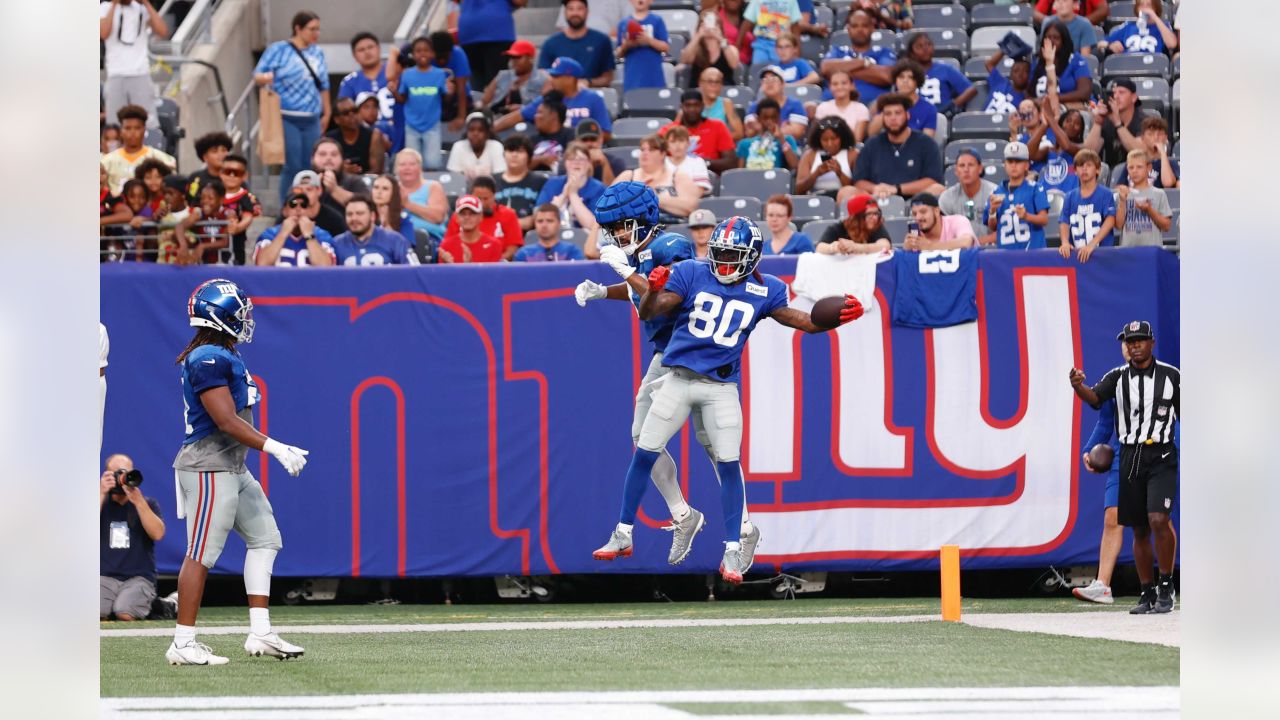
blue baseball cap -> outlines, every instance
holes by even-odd
[[[567,75],[580,79],[585,77],[584,69],[579,62],[569,57],[562,56],[557,58],[548,70],[549,75],[554,77]]]

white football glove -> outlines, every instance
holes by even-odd
[[[588,280],[585,280],[577,286],[574,292],[574,296],[577,303],[580,307],[584,307],[587,301],[602,299],[606,297],[607,293],[607,286]]]
[[[610,266],[622,279],[626,279],[635,272],[635,268],[631,267],[626,254],[621,248],[616,245],[606,245],[600,248],[600,260]]]
[[[296,447],[285,445],[269,438],[264,443],[262,450],[275,457],[291,476],[297,477],[306,465],[309,452]]]

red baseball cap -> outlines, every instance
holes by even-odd
[[[872,195],[863,195],[857,195],[850,198],[847,203],[848,216],[853,216],[865,211],[868,206],[874,202]]]
[[[463,195],[457,199],[455,207],[455,212],[460,212],[463,210],[470,210],[477,213],[482,213],[483,209],[482,204],[479,198],[473,195]]]
[[[535,56],[537,52],[536,48],[532,42],[525,40],[516,40],[504,54],[508,56]]]

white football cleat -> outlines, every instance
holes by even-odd
[[[292,644],[280,638],[278,634],[273,632],[266,635],[255,635],[251,633],[247,636],[244,646],[247,653],[251,656],[259,657],[264,655],[278,658],[281,660],[300,657],[304,654],[304,648]]]
[[[633,552],[633,543],[631,534],[615,529],[606,544],[593,552],[593,559],[611,561],[618,558],[631,557]]]
[[[1072,593],[1076,598],[1085,601],[1109,605],[1114,603],[1114,598],[1110,587],[1095,579],[1088,586],[1073,588]]]
[[[198,642],[192,641],[180,648],[171,642],[165,656],[170,665],[223,665],[229,662],[229,658],[213,654],[210,647]]]

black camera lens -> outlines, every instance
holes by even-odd
[[[114,471],[117,487],[123,485],[127,485],[135,488],[141,485],[143,481],[143,477],[141,472],[135,469],[127,471],[123,470],[118,470]]]

